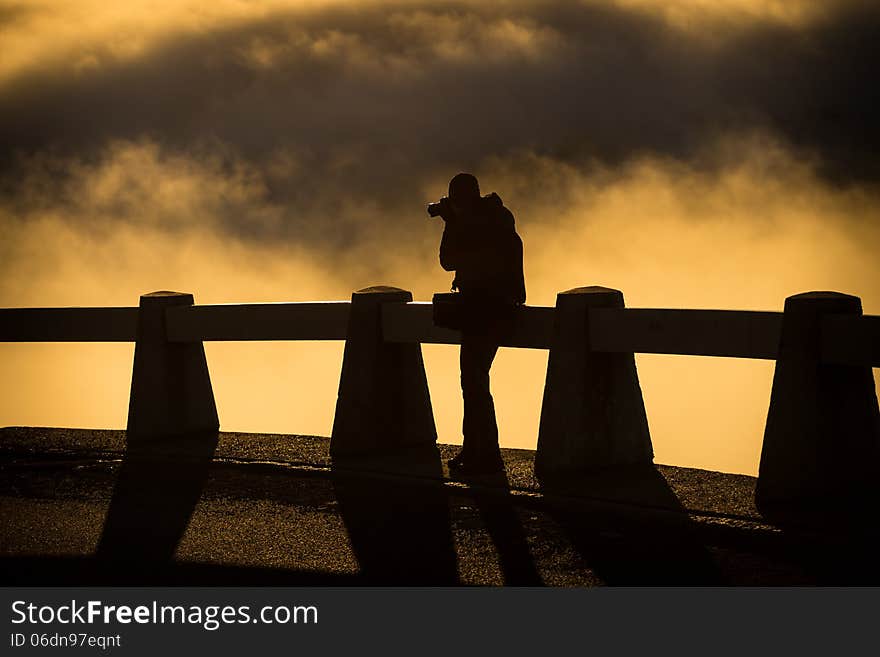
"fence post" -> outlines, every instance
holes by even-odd
[[[203,345],[201,342],[171,343],[167,341],[165,311],[168,307],[194,304],[193,294],[161,291],[143,295],[140,299],[127,428],[128,443],[160,438],[191,436],[198,433],[219,431],[219,422]]]
[[[557,294],[554,336],[550,351],[540,421],[535,467],[536,475],[546,477],[567,472],[618,465],[648,464],[652,462],[653,454],[646,414],[633,353],[601,353],[591,351],[589,340],[589,308],[624,307],[623,292],[603,287],[591,286],[573,289]]]
[[[820,362],[822,316],[829,314],[862,315],[861,298],[836,292],[814,291],[788,297],[785,302],[781,338],[764,436],[756,492],[756,503],[766,509],[769,504],[815,502],[848,499],[854,502],[871,489],[876,490],[880,449],[880,413],[871,367],[842,365]]]
[[[360,290],[352,294],[351,308],[330,447],[331,455],[335,457],[369,452],[374,450],[408,445],[435,444],[437,436],[420,344],[385,343],[382,334],[381,312],[383,303],[404,303],[412,301],[412,292],[392,287],[378,286]]]

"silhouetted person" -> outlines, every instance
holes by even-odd
[[[456,271],[452,287],[460,291],[462,307],[462,340],[460,353],[461,383],[464,407],[463,424],[463,448],[457,456],[449,461],[449,466],[471,474],[491,473],[503,470],[493,401],[490,391],[489,372],[500,343],[512,327],[516,307],[525,302],[522,242],[515,229],[514,217],[495,193],[481,197],[477,179],[472,174],[460,173],[450,181],[448,198],[429,208],[429,212],[438,214],[446,221],[439,253],[441,266],[448,271]]]

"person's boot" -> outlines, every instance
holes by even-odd
[[[463,465],[459,467],[458,471],[463,474],[474,475],[494,474],[504,472],[505,468],[499,449],[492,449],[478,450],[473,453],[469,454]]]
[[[504,462],[500,459],[483,459],[475,461],[468,461],[456,470],[461,474],[474,476],[481,475],[498,474],[505,471]]]
[[[452,458],[447,461],[447,465],[452,469],[459,469],[465,466],[465,458],[466,454],[463,448],[456,456]]]

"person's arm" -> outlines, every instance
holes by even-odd
[[[459,268],[461,257],[462,242],[460,232],[446,222],[444,229],[439,250],[439,256],[441,267],[447,271],[453,271]]]
[[[444,270],[449,271],[469,270],[479,266],[479,261],[483,257],[485,237],[480,227],[468,222],[463,222],[456,218],[451,217],[446,221],[440,247],[440,263]]]
[[[509,266],[509,245],[511,239],[517,240],[513,215],[501,202],[497,195],[493,194],[489,207],[482,211],[486,214],[473,217],[466,224],[453,217],[446,221],[440,247],[440,263],[445,271],[459,271],[463,269],[469,272],[469,276],[483,279],[487,283],[496,278]]]

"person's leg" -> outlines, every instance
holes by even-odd
[[[498,434],[493,401],[490,391],[490,380],[489,375],[492,363],[497,352],[498,345],[482,333],[464,332],[462,338],[460,357],[462,394],[464,407],[463,422],[463,441],[462,460],[466,463],[490,463],[498,460],[500,453],[498,447]]]
[[[485,422],[484,441],[480,443],[483,448],[480,457],[484,460],[490,462],[500,461],[500,452],[498,430],[493,397],[490,392],[487,395],[487,404],[485,416]],[[492,351],[492,360],[497,352],[497,345]],[[491,367],[491,360],[488,366]]]

